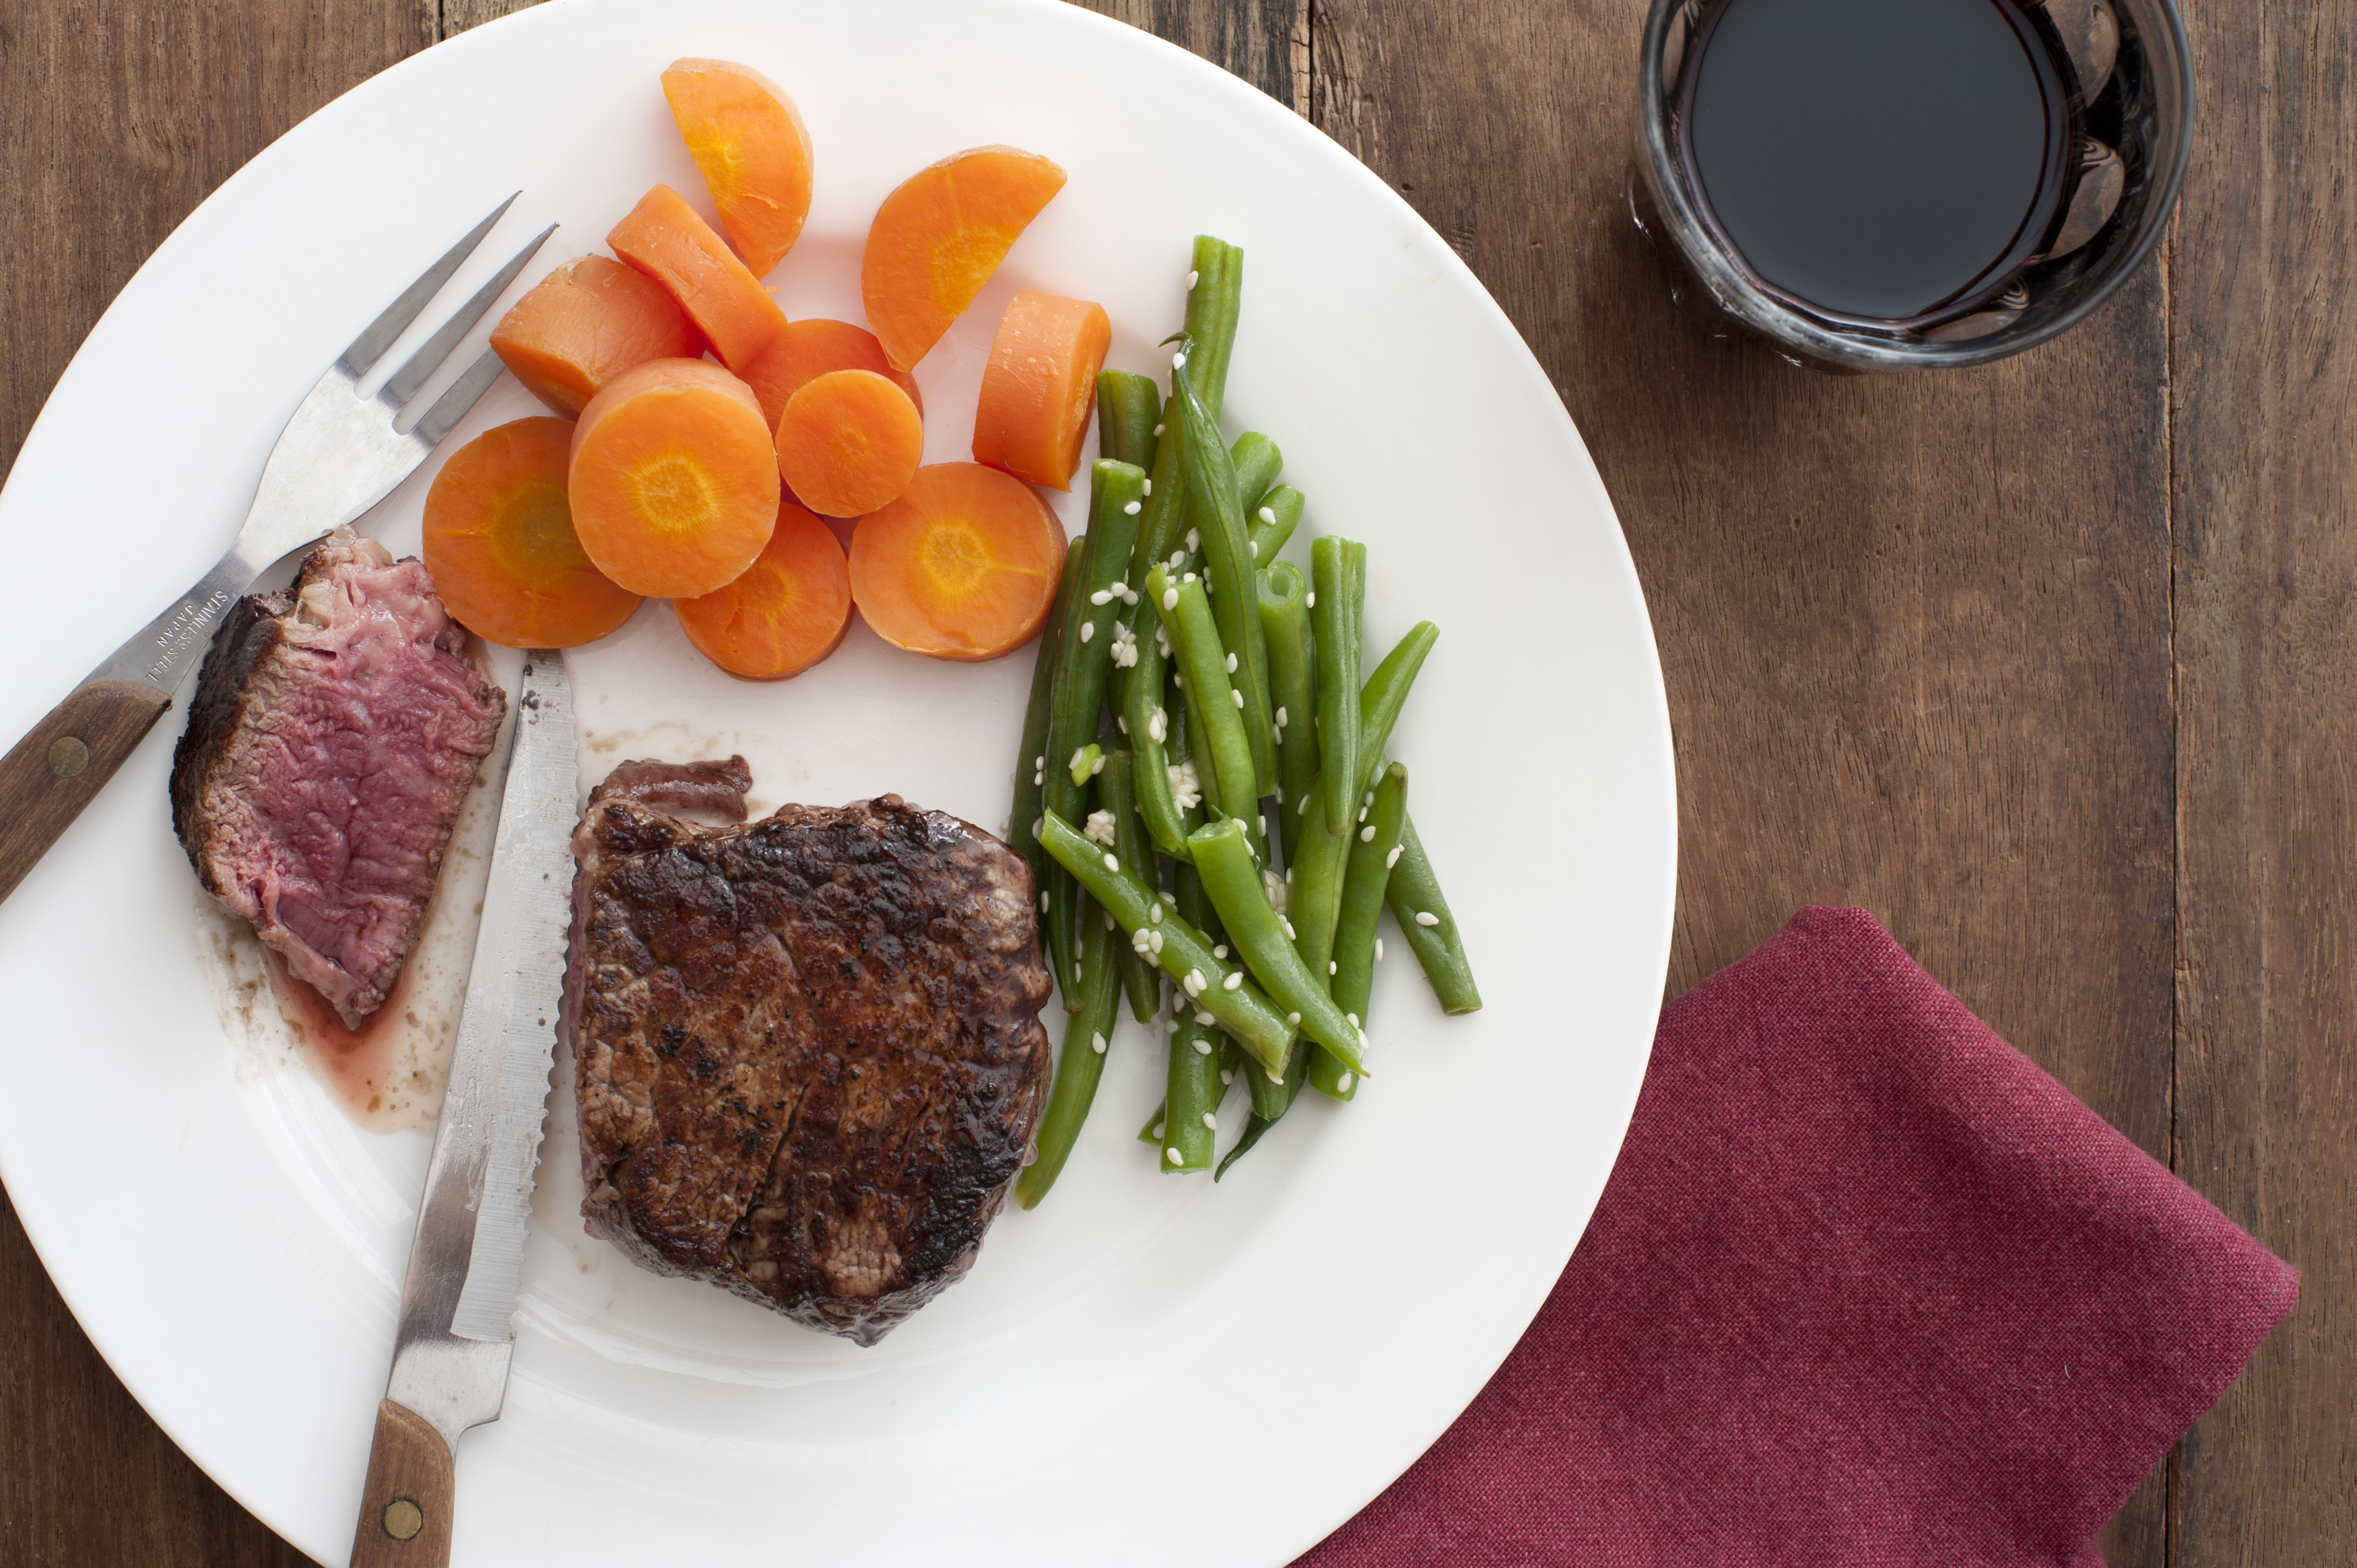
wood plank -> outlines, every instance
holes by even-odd
[[[2299,1302],[2233,1390],[2183,1445],[2171,1522],[2182,1568],[2349,1562],[2357,1552],[2357,992],[2353,755],[2357,757],[2357,462],[2350,445],[2357,392],[2357,342],[2337,330],[2357,291],[2348,238],[2357,208],[2347,169],[2357,137],[2357,36],[2331,13],[2199,0],[2187,7],[2201,91],[2195,161],[2179,212],[2173,274],[2181,808],[2177,1123],[2178,1169],[2196,1187],[2304,1273]]]
[[[2149,271],[2089,324],[2063,340],[1983,371],[1848,380],[1799,369],[1672,298],[1682,280],[1631,224],[1627,193],[1640,6],[1464,6],[1439,0],[1317,0],[1311,42],[1312,116],[1397,188],[1467,259],[1526,336],[1583,431],[1617,504],[1655,618],[1676,737],[1682,848],[1672,993],[1742,954],[1809,901],[1863,905],[1964,1002],[2152,1155],[2168,1154],[2173,875],[2166,338],[2159,274]],[[2139,1491],[2104,1541],[2115,1565],[2165,1561],[2158,1479]]]
[[[189,6],[172,0],[0,0],[0,248],[13,262],[0,273],[0,468],[12,463],[38,409],[75,349],[136,266],[210,190],[293,124],[344,90],[432,41],[433,0],[253,0],[243,6]],[[13,1212],[0,1203],[0,1560],[7,1563],[290,1565],[307,1561],[219,1490],[148,1419],[100,1359],[57,1294]]]

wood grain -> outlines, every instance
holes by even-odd
[[[382,1401],[374,1431],[350,1559],[350,1568],[446,1568],[451,1553],[456,1490],[454,1458],[448,1444],[424,1417],[389,1399]]]
[[[91,802],[169,706],[168,700],[152,686],[111,680],[79,688],[0,757],[0,899],[5,899]]]
[[[433,40],[434,0],[251,0],[240,5],[188,5],[167,0],[0,0],[0,248],[11,261],[0,273],[0,468],[12,464],[34,417],[75,349],[131,273],[206,194],[292,124],[333,97]],[[140,1410],[92,1349],[52,1287],[11,1208],[0,1204],[0,1565],[281,1568],[307,1561],[220,1491]]]
[[[2357,299],[2350,232],[2357,213],[2350,156],[2357,145],[2357,42],[2346,19],[2277,5],[2196,0],[2187,9],[2203,111],[2171,252],[2180,737],[2177,771],[2180,852],[2176,1165],[2183,1177],[2304,1273],[2299,1302],[2219,1406],[2183,1443],[2172,1500],[2179,1563],[2190,1568],[2357,1561],[2357,342],[2339,328]]]

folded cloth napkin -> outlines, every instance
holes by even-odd
[[[1666,1008],[1624,1149],[1583,1240],[1528,1334],[1463,1416],[1405,1477],[1300,1563],[1307,1568],[1524,1568],[1565,1564],[1652,1568],[1844,1564],[2103,1568],[2093,1536],[2174,1441],[2215,1402],[2296,1296],[2297,1274],[2007,1045],[1920,970],[1864,911],[1811,908],[1764,945]]]

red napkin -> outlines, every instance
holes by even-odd
[[[1463,1416],[1405,1477],[1300,1563],[1306,1568],[1523,1568],[1567,1563],[1658,1568],[1843,1564],[2103,1568],[2093,1536],[2181,1434],[2215,1402],[2295,1298],[2298,1275],[2003,1041],[1915,965],[1864,911],[1811,908],[1760,948],[1666,1008],[1625,1147],[1585,1237],[1528,1334]]]

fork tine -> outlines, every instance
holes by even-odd
[[[345,350],[337,366],[355,380],[364,374],[414,321],[432,296],[447,282],[520,195],[520,191],[500,204],[401,294]]]
[[[499,376],[505,366],[496,352],[488,350],[439,396],[411,432],[413,437],[423,440],[429,448],[436,446],[459,423]]]
[[[378,399],[396,411],[404,405],[509,285],[557,226],[553,223],[538,234],[474,295],[393,375],[379,392]]]

